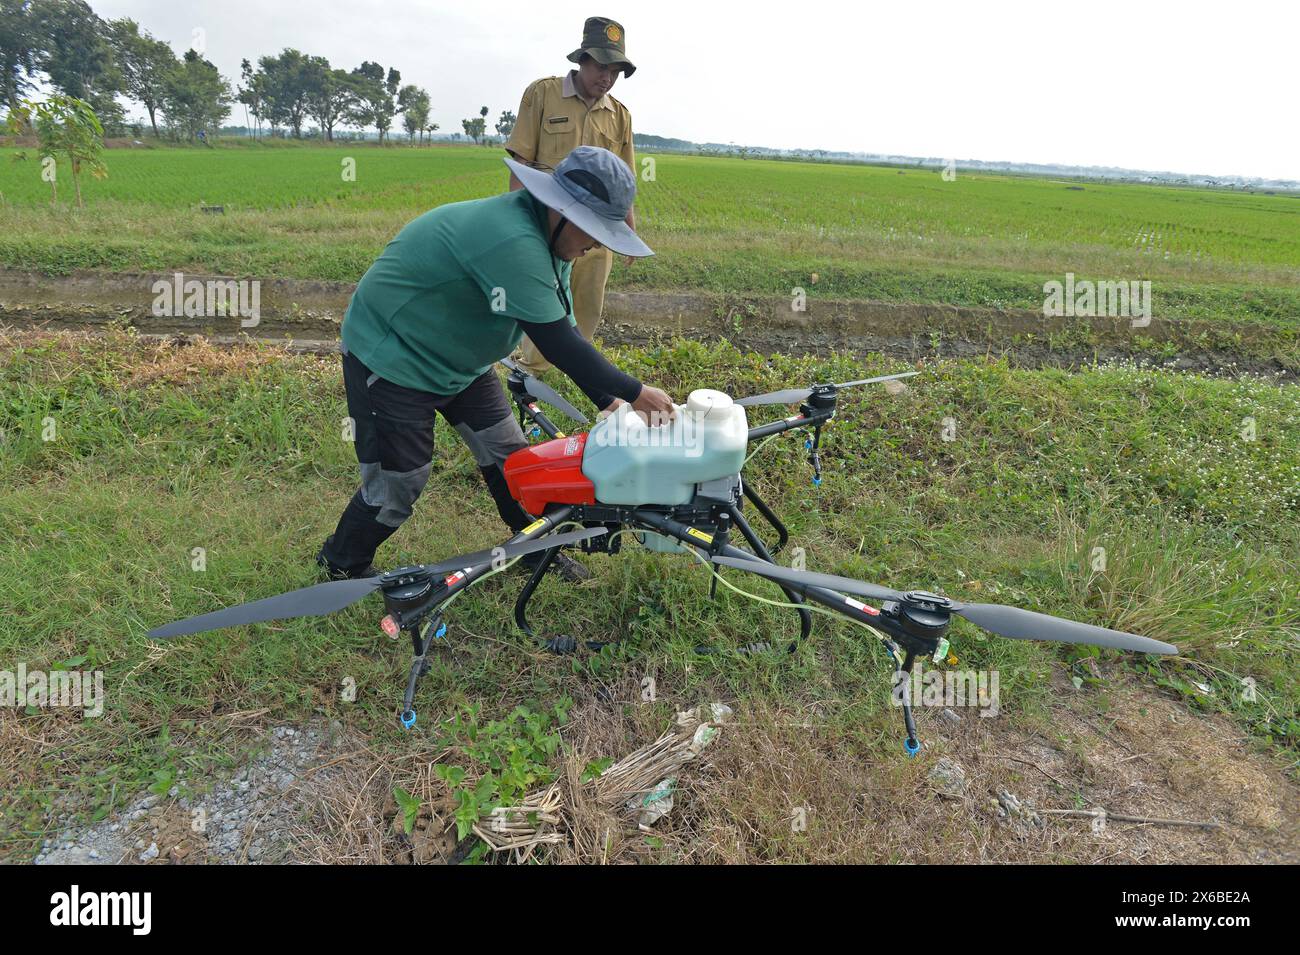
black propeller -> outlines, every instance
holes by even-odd
[[[326,582],[267,598],[173,622],[148,632],[149,638],[164,639],[245,624],[306,616],[321,616],[338,611],[360,600],[381,587],[387,575]],[[477,565],[496,559],[507,559],[574,543],[607,533],[607,528],[601,527],[549,536],[449,558],[436,564],[421,565],[416,569],[432,576]]]
[[[555,390],[527,372],[509,358],[504,358],[499,361],[513,373],[522,376],[526,393],[554,407],[570,418],[584,424],[590,423],[588,417],[577,409]]]
[[[744,406],[755,406],[789,404],[805,401],[812,395],[814,387],[787,389],[738,399],[733,403]],[[837,389],[893,380],[914,376],[920,373],[913,371],[902,373],[882,376],[836,384]]]
[[[964,617],[985,630],[1012,639],[1049,640],[1160,654],[1177,654],[1178,650],[1175,646],[1148,638],[1013,607],[982,603],[963,603],[934,595],[916,593],[910,596],[895,590],[841,576],[795,570],[761,561],[715,556],[713,562],[748,571],[781,582],[812,586],[865,596],[871,599],[904,602],[937,602],[941,608]]]

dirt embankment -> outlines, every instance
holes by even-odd
[[[613,343],[640,344],[671,335],[704,340],[726,338],[739,347],[760,352],[808,353],[834,350],[873,351],[910,359],[1004,354],[1020,365],[1071,367],[1098,361],[1125,359],[1185,370],[1230,376],[1244,372],[1273,375],[1292,382],[1300,378],[1300,346],[1294,333],[1262,325],[1153,317],[1144,326],[1126,318],[1044,317],[1041,312],[809,298],[803,311],[794,311],[788,298],[713,295],[708,293],[610,292],[601,337]],[[228,278],[194,274],[152,273],[79,272],[55,277],[20,270],[0,269],[0,324],[85,327],[114,323],[133,326],[146,335],[200,334],[218,341],[249,337],[292,341],[295,349],[332,350],[354,285],[348,283],[264,278],[240,300],[233,285],[213,301],[207,282],[232,283]],[[204,299],[191,302],[183,283],[196,280],[204,285]]]

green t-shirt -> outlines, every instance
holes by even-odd
[[[382,378],[404,386],[443,395],[454,395],[515,348],[523,335],[515,320],[542,323],[574,318],[561,303],[557,288],[556,271],[568,298],[571,263],[551,258],[546,207],[522,189],[493,197],[444,205],[426,212],[407,224],[387,246],[361,279],[351,299],[341,328],[345,348]]]

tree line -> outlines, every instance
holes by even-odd
[[[430,121],[431,100],[427,91],[413,84],[402,85],[400,71],[369,60],[350,70],[333,67],[326,58],[287,48],[280,53],[242,61],[239,84],[235,89],[203,55],[201,41],[178,58],[167,43],[155,38],[131,18],[102,20],[84,0],[0,0],[0,97],[12,115],[30,111],[32,103],[24,98],[42,81],[60,95],[87,103],[108,137],[126,135],[128,126],[119,96],[141,104],[155,136],[195,141],[216,133],[237,104],[244,106],[246,126],[255,137],[270,135],[303,138],[306,124],[314,122],[323,141],[332,141],[339,126],[375,130],[382,144],[398,118],[409,139],[423,141],[440,126]],[[464,133],[476,142],[485,141],[486,105],[478,117],[463,121]],[[513,113],[503,112],[495,128],[506,137],[515,122]]]

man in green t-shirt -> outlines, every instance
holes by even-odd
[[[575,330],[568,281],[573,261],[592,249],[603,246],[626,256],[654,254],[624,221],[635,197],[635,177],[616,155],[599,147],[578,147],[550,174],[505,160],[525,188],[504,195],[441,206],[416,218],[401,230],[361,279],[351,300],[342,325],[343,374],[362,482],[316,559],[335,578],[370,576],[376,548],[405,521],[430,476],[435,418],[440,413],[469,446],[505,523],[516,533],[532,520],[508,492],[501,466],[508,455],[527,445],[493,366],[519,343],[525,331],[550,363],[567,373],[602,412],[625,400],[654,423],[672,418],[676,411],[669,395],[618,370]],[[581,579],[587,573],[580,563],[566,557],[557,568],[567,577]]]

